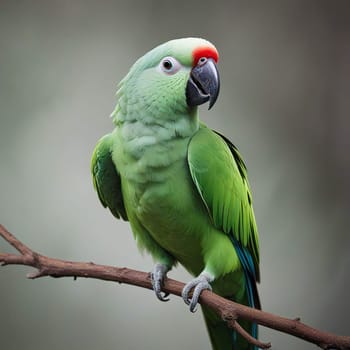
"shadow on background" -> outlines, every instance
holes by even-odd
[[[202,108],[201,114],[204,121],[230,138],[239,148],[248,166],[260,236],[262,281],[260,290],[264,310],[291,317],[300,316],[302,320],[316,327],[342,334],[349,334],[350,328],[347,314],[350,310],[349,292],[350,242],[349,235],[350,113],[350,6],[348,1],[177,1],[118,2],[114,1],[34,1],[1,1],[0,6],[0,201],[1,223],[34,249],[49,256],[123,266],[149,271],[153,265],[151,259],[138,253],[128,224],[117,221],[100,205],[92,187],[89,170],[90,157],[97,140],[113,128],[109,115],[114,108],[116,85],[137,58],[160,43],[177,37],[200,36],[208,39],[216,45],[221,55],[219,67],[222,80],[221,94],[215,108],[209,112]],[[7,267],[0,270],[0,349],[137,349],[211,349],[200,313],[192,315],[178,298],[172,297],[168,304],[159,303],[151,292],[133,287],[89,280],[47,279],[29,281],[24,278],[27,268]],[[262,328],[261,339],[272,341],[274,349],[313,349],[314,346]],[[171,273],[172,277],[187,281],[190,276],[180,268]],[[11,250],[4,242],[0,241],[0,251]]]

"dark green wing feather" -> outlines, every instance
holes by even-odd
[[[228,139],[204,126],[201,126],[197,133],[191,139],[188,150],[188,162],[192,178],[206,206],[215,226],[230,236],[244,248],[248,250],[252,258],[254,266],[254,273],[256,281],[259,281],[259,249],[257,228],[254,215],[250,190],[248,181],[246,168],[242,159],[237,149]]]
[[[121,187],[121,180],[116,167],[112,159],[111,152],[113,144],[112,134],[108,134],[101,138],[94,150],[91,161],[91,170],[94,188],[97,192],[102,205],[109,208],[111,212],[115,217],[125,219],[123,220],[128,220],[124,205]]]

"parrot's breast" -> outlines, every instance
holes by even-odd
[[[163,168],[163,175],[164,177],[162,181],[152,182],[138,186],[133,186],[132,191],[134,199],[133,210],[137,219],[159,245],[168,251],[189,270],[197,274],[202,270],[204,266],[201,247],[201,240],[211,226],[208,220],[208,216],[204,215],[205,209],[193,185],[184,159],[168,166],[166,172]]]
[[[190,272],[199,273],[204,266],[201,248],[201,240],[211,226],[210,220],[202,201],[192,181],[187,162],[187,150],[190,137],[170,137],[157,143],[158,135],[140,135],[135,139],[123,140],[113,156],[120,172],[122,180],[123,197],[130,222],[137,221],[137,225],[132,225],[135,236],[145,234],[140,227],[144,228],[158,244],[168,251],[187,268]]]

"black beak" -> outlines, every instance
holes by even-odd
[[[219,76],[215,61],[212,59],[201,58],[196,66],[191,70],[190,77],[187,83],[186,91],[186,95],[187,105],[190,107],[194,107],[202,104],[209,101],[209,109],[214,105],[217,99],[219,93],[220,87],[220,83]]]

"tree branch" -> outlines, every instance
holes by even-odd
[[[0,265],[24,265],[34,267],[36,271],[27,275],[28,278],[33,279],[46,276],[57,277],[79,277],[92,278],[129,284],[149,289],[152,289],[150,274],[126,268],[120,268],[103,265],[98,265],[91,262],[86,263],[82,262],[73,262],[50,258],[35,252],[21,242],[0,224],[0,235],[18,251],[21,255],[5,253],[0,253]],[[263,326],[295,336],[311,343],[315,344],[323,349],[336,349],[343,350],[350,349],[350,336],[340,336],[318,330],[307,325],[301,322],[299,318],[293,319],[289,319],[251,308],[228,300],[206,290],[202,292],[200,299],[200,303],[210,308],[224,320],[227,322],[228,326],[234,329],[243,336],[251,343],[261,348],[269,348],[271,344],[262,342],[251,337],[239,324],[236,320],[243,319],[255,322]],[[169,293],[180,296],[184,285],[183,283],[167,278],[164,284],[163,291]]]

